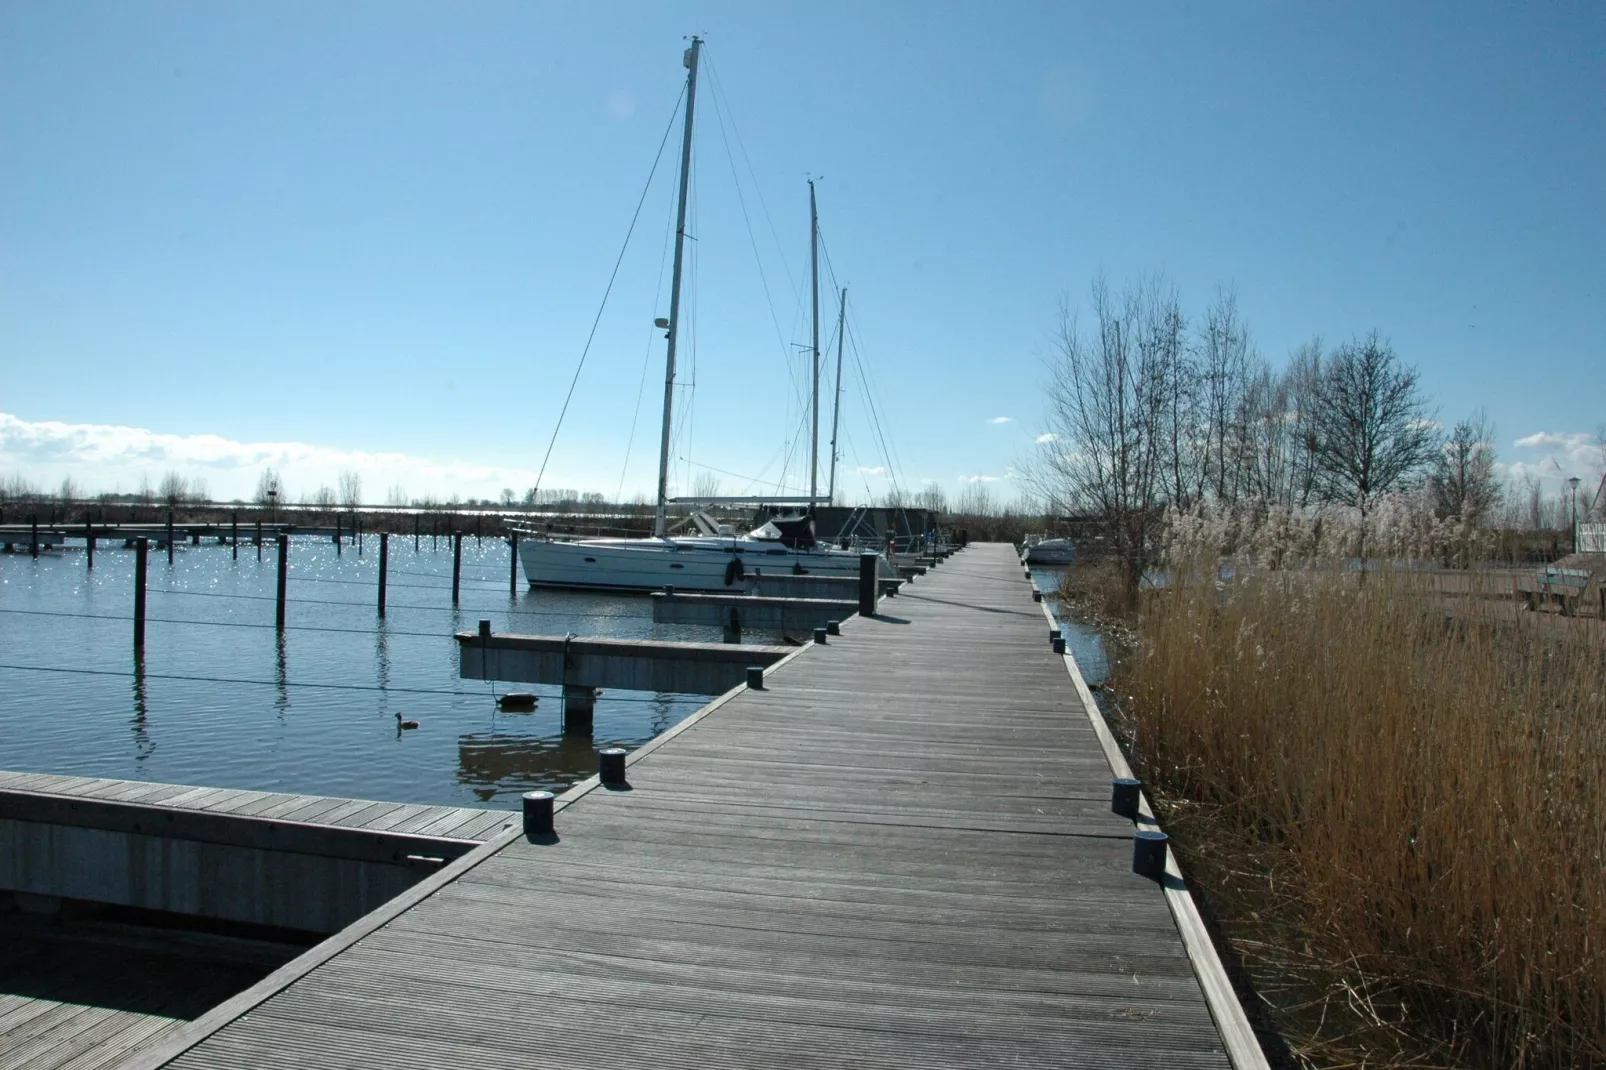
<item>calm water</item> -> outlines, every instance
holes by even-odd
[[[45,555],[0,554],[0,768],[434,804],[516,806],[520,791],[563,786],[592,774],[598,746],[635,747],[666,730],[706,702],[708,697],[609,691],[598,699],[592,736],[563,735],[559,689],[460,680],[454,634],[488,617],[497,631],[717,642],[717,628],[653,624],[648,600],[639,596],[529,591],[508,595],[509,546],[498,540],[464,540],[462,606],[450,605],[451,555],[447,539],[415,553],[411,537],[391,539],[387,619],[376,617],[377,539],[367,538],[363,557],[349,546],[338,556],[330,539],[310,536],[292,540],[286,634],[273,630],[276,551],[242,545],[236,562],[228,546],[180,546],[173,565],[153,546],[149,558],[146,653],[140,674],[130,653],[134,552],[102,541],[90,572],[81,546]],[[494,705],[493,689],[534,690],[542,697],[535,713],[501,713]],[[421,721],[420,730],[397,732],[395,713]]]
[[[1058,590],[1065,570],[1061,567],[1036,566],[1031,569],[1034,584],[1044,592],[1051,612],[1060,626],[1067,645],[1086,681],[1091,685],[1101,685],[1107,681],[1109,674],[1109,665],[1103,639],[1095,628],[1065,614],[1062,605],[1051,595]]]

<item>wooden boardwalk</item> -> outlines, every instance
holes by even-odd
[[[883,604],[882,617],[849,621],[827,647],[807,647],[768,674],[766,690],[732,692],[631,757],[628,791],[581,784],[564,796],[551,843],[505,833],[128,1063],[132,1067],[238,1068],[315,1067],[929,1067],[937,1066],[1228,1067],[1228,1058],[1160,886],[1131,872],[1133,824],[1109,813],[1110,765],[1063,664],[1049,649],[1044,618],[1009,546],[972,546]]]
[[[478,842],[486,839],[509,821],[508,811],[463,807],[416,805],[382,801],[203,787],[91,777],[0,771],[0,817],[6,816],[6,794],[16,793],[39,797],[117,804],[280,822]]]

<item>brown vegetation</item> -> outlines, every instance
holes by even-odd
[[[1515,615],[1446,617],[1441,598],[1411,573],[1384,571],[1358,583],[1355,574],[1329,569],[1253,572],[1222,584],[1212,559],[1200,554],[1168,589],[1144,594],[1136,619],[1137,641],[1116,669],[1117,721],[1193,876],[1296,1056],[1306,1066],[1606,1066],[1606,679],[1600,630],[1539,629]]]

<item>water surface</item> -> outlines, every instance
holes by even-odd
[[[142,665],[131,654],[134,551],[101,541],[89,571],[80,542],[63,552],[0,554],[0,769],[56,773],[436,804],[515,807],[520,791],[561,787],[594,773],[598,746],[636,747],[673,726],[708,700],[706,696],[610,691],[598,698],[592,735],[563,734],[559,688],[460,680],[454,635],[489,617],[498,632],[718,641],[714,627],[653,624],[649,601],[642,596],[542,591],[509,592],[509,548],[503,541],[464,539],[461,605],[450,605],[450,544],[392,537],[386,619],[376,615],[378,539],[368,536],[361,556],[349,544],[339,554],[329,538],[306,536],[291,540],[287,631],[274,630],[276,549],[241,545],[237,561],[227,545],[180,546],[170,567],[165,550],[150,549],[146,648]],[[534,690],[542,697],[534,713],[501,713],[493,701],[497,689]],[[398,732],[397,713],[422,722],[419,730]]]

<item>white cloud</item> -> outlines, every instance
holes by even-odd
[[[522,491],[535,483],[534,469],[509,468],[457,460],[445,461],[402,454],[333,449],[300,442],[243,442],[208,434],[175,435],[135,427],[24,420],[0,412],[0,472],[15,472],[40,486],[51,487],[68,475],[89,493],[119,490],[132,493],[144,478],[154,485],[169,471],[204,480],[212,497],[221,500],[251,497],[261,470],[271,466],[279,472],[292,497],[308,496],[320,486],[337,486],[340,473],[353,470],[362,476],[365,500],[381,502],[390,486],[402,484],[411,496],[494,498],[503,486]],[[546,485],[561,486],[567,481],[548,472]]]
[[[885,466],[859,466],[856,471],[861,474],[882,477],[886,476],[887,470]]]
[[[960,476],[958,481],[968,484],[973,485],[993,483],[999,481],[1000,477],[982,474],[967,476]]]
[[[1034,441],[1038,444],[1046,444],[1058,441],[1058,436],[1052,433],[1044,433],[1037,436]]]
[[[997,416],[986,421],[990,424],[999,425],[1013,422],[1012,418],[1007,416]]]
[[[1500,466],[1514,480],[1532,479],[1544,485],[1554,485],[1574,476],[1591,487],[1600,481],[1606,458],[1596,437],[1589,432],[1537,432],[1514,440],[1513,448],[1526,455]]]

